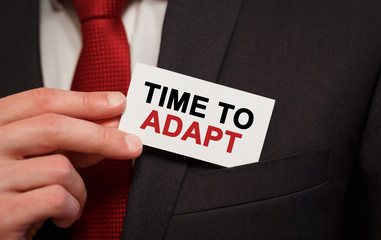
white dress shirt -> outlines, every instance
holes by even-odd
[[[72,80],[77,62],[82,47],[81,28],[80,23],[75,11],[69,0],[63,0],[59,2],[56,0],[40,0],[40,45],[43,79],[45,87],[69,90],[71,85]],[[122,20],[126,30],[130,47],[131,67],[132,70],[136,62],[140,62],[151,65],[156,66],[158,59],[162,27],[167,4],[167,0],[133,0],[128,5],[122,16]]]

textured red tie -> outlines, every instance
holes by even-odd
[[[130,59],[128,42],[121,18],[121,14],[128,0],[71,0],[81,21],[82,27],[83,46],[72,84],[72,90],[79,91],[119,91],[127,94],[130,77]],[[131,162],[107,159],[91,167],[79,170],[85,182],[88,193],[88,198],[81,219],[75,223],[72,229],[72,239],[120,239],[123,225],[128,194],[131,168]]]

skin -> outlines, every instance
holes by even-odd
[[[106,158],[110,158],[123,160],[137,158],[142,153],[142,143],[138,137],[117,130],[120,115],[124,110],[126,102],[123,94],[112,92],[99,92],[85,93],[41,88],[13,95],[0,99],[0,207],[0,239],[30,239],[42,225],[46,219],[51,218],[57,226],[65,228],[74,223],[80,216],[86,200],[86,189],[82,179],[75,168],[90,166]]]

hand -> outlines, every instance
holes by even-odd
[[[68,227],[79,217],[86,199],[86,190],[83,182],[75,167],[81,167],[91,165],[106,157],[116,159],[132,159],[138,157],[142,150],[142,143],[138,137],[117,130],[118,118],[125,108],[125,97],[120,93],[100,92],[88,93],[74,92],[41,88],[13,95],[0,99],[0,217],[0,239],[30,239],[47,218],[52,218],[56,225],[62,227]]]

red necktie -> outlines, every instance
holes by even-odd
[[[71,0],[81,21],[82,27],[83,46],[72,84],[72,90],[79,91],[119,91],[127,94],[130,77],[130,61],[129,48],[125,31],[121,19],[121,14],[128,0]],[[87,201],[80,220],[74,224],[72,234],[73,239],[107,239],[112,240],[120,239],[124,219],[129,187],[131,167],[131,162],[107,159],[89,168],[80,169],[80,173],[85,182],[88,193]]]

